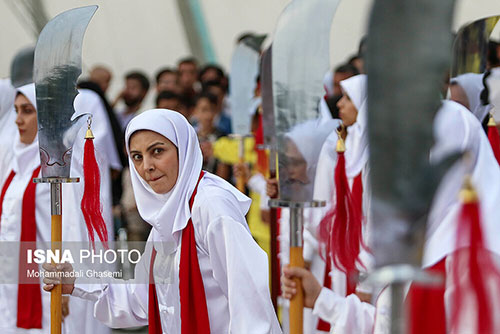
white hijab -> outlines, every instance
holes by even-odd
[[[489,106],[484,106],[481,104],[480,97],[481,93],[484,88],[483,81],[483,74],[470,73],[466,73],[451,79],[451,82],[456,82],[464,91],[467,97],[469,104],[469,108],[472,113],[482,122],[484,118],[489,110]]]
[[[325,74],[323,80],[323,85],[327,96],[329,97],[333,95],[334,86],[333,85],[333,72],[332,70],[328,70]]]
[[[346,174],[348,178],[354,178],[360,173],[367,163],[369,155],[367,125],[367,76],[363,74],[360,74],[347,79],[340,82],[341,87],[351,100],[357,109],[358,111],[356,122],[347,128],[346,147],[345,155],[346,161]]]
[[[15,88],[11,84],[10,79],[0,79],[0,128],[2,134],[4,134],[3,129],[6,127],[6,123],[9,122],[8,127],[14,127],[13,121],[10,120],[15,119],[15,115],[13,105],[14,107],[14,101],[17,93]]]
[[[38,140],[38,136],[37,134],[32,143],[28,144],[21,143],[19,133],[20,132],[16,131],[13,148],[14,158],[12,162],[12,167],[15,172],[19,174],[30,173],[38,166],[40,165],[40,160]],[[37,105],[36,102],[35,85],[31,83],[18,88],[17,92],[24,95],[36,109]]]
[[[131,179],[138,210],[142,218],[154,227],[152,240],[164,242],[163,248],[167,251],[175,251],[179,238],[178,232],[185,228],[191,216],[189,205],[189,200],[196,186],[202,167],[202,154],[195,130],[182,115],[174,111],[163,109],[153,109],[144,112],[133,118],[128,125],[125,134],[126,147],[129,158]],[[172,189],[166,194],[157,194],[138,173],[130,156],[129,142],[132,134],[141,130],[148,130],[156,132],[162,135],[172,142],[178,149],[179,172],[176,183]],[[248,198],[221,178],[206,172],[203,179],[233,194],[239,203],[240,209],[245,216],[250,204]]]
[[[478,192],[479,198],[484,239],[486,247],[493,252],[500,255],[500,244],[497,239],[500,234],[500,216],[497,211],[500,206],[500,169],[496,161],[488,140],[477,118],[461,105],[452,101],[443,101],[443,105],[436,115],[434,122],[434,133],[436,142],[431,152],[431,162],[438,162],[450,155],[457,152],[468,152],[469,158],[463,158],[450,169],[442,180],[434,199],[429,218],[427,230],[427,238],[423,262],[424,267],[431,266],[455,250],[455,242],[457,222],[461,205],[458,195],[463,183],[465,174],[471,174],[473,184]]]

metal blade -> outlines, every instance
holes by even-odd
[[[261,73],[260,78],[261,86],[262,108],[263,112],[262,115],[263,124],[264,142],[266,146],[270,148],[271,152],[269,159],[269,163],[271,174],[275,174],[276,170],[275,137],[276,134],[274,120],[273,102],[272,79],[272,45],[264,51],[261,57]]]
[[[454,41],[453,48],[453,55],[451,71],[451,77],[455,77],[461,74],[470,73],[485,73],[487,65],[488,45],[491,33],[500,19],[500,16],[492,16],[487,18],[479,19],[460,28]]]
[[[279,167],[280,199],[288,201],[312,201],[312,181],[304,182],[306,178],[297,182],[289,172],[288,164],[295,161],[286,151],[289,141],[286,136],[292,129],[320,116],[318,106],[321,98],[324,94],[322,80],[329,67],[329,54],[331,23],[340,0],[293,0],[285,9],[279,19],[273,40],[272,63],[272,85]],[[314,145],[321,147],[322,143],[319,139]],[[310,165],[317,161],[308,161]],[[313,131],[313,127],[308,127]]]
[[[27,84],[33,83],[33,73],[34,51],[35,51],[34,47],[26,47],[19,51],[15,56],[11,64],[11,73],[10,73],[12,85],[17,88]]]
[[[42,177],[69,177],[72,149],[76,134],[78,130],[77,119],[71,119],[74,113],[73,102],[77,94],[76,83],[81,71],[81,61],[83,37],[90,20],[98,7],[94,6],[87,6],[66,11],[53,18],[44,28],[40,34],[35,50],[34,67],[34,76],[37,99],[38,133],[42,171]]]
[[[429,153],[433,141],[432,126],[434,116],[441,104],[439,95],[450,60],[451,35],[450,31],[455,0],[379,0],[374,3],[369,27],[367,61],[368,79],[368,114],[372,195],[373,231],[370,245],[376,260],[376,266],[406,263],[420,267],[425,231],[426,216],[440,177],[439,168],[430,168]]]
[[[256,80],[259,73],[259,52],[241,41],[237,46],[232,57],[230,71],[230,85],[233,133],[239,135],[244,136],[250,134],[250,117],[251,119],[250,109],[252,105],[252,101],[257,83]]]

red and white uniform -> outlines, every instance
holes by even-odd
[[[165,333],[181,333],[182,307],[183,301],[180,277],[183,267],[181,257],[184,251],[181,241],[191,220],[194,228],[194,242],[204,291],[195,291],[205,295],[205,300],[199,299],[199,303],[205,302],[208,311],[209,329],[211,333],[282,333],[270,299],[268,279],[268,263],[266,254],[258,246],[251,236],[245,220],[245,215],[250,205],[250,200],[222,179],[209,173],[205,173],[198,185],[192,208],[189,207],[189,201],[198,181],[202,164],[202,157],[195,131],[180,114],[172,111],[156,109],[145,112],[132,120],[127,127],[126,143],[135,131],[151,130],[163,135],[178,147],[179,173],[175,187],[168,194],[156,194],[131,166],[131,178],[139,212],[144,219],[153,226],[146,252],[136,267],[135,282],[126,283],[109,282],[92,289],[76,286],[72,294],[95,301],[95,316],[110,327],[128,327],[148,324],[148,299],[150,295],[146,282],[149,275],[151,253],[153,245],[157,253],[153,271],[160,319],[153,319],[154,314],[149,314],[149,324],[157,320],[161,323],[161,331]],[[189,309],[190,314],[196,314],[201,308]]]

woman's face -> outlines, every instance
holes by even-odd
[[[285,154],[287,161],[287,169],[288,173],[289,181],[302,183],[303,184],[308,184],[310,181],[307,174],[307,163],[295,144],[289,139],[287,142]]]
[[[337,106],[339,109],[339,116],[346,127],[350,126],[356,122],[358,111],[356,107],[353,103],[349,97],[346,92],[343,91],[343,95],[341,99],[337,102]]]
[[[178,151],[176,146],[168,139],[156,132],[148,130],[142,130],[134,133],[130,139],[130,156],[134,164],[136,170],[139,174],[151,187],[156,193],[161,194],[167,193],[175,186],[178,176],[179,163],[178,162]]]
[[[21,143],[26,144],[31,144],[34,140],[36,136],[37,132],[37,118],[36,109],[30,101],[22,94],[17,94],[14,104],[17,116],[15,121],[20,135],[20,139]]]

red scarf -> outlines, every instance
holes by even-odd
[[[343,197],[350,197],[346,202],[350,202],[356,214],[361,218],[363,214],[362,207],[363,186],[362,179],[362,171],[355,177],[353,181],[351,196],[348,193],[349,191],[345,174],[345,165],[343,152],[341,152],[338,157],[343,160],[337,166],[335,173],[335,182],[337,193],[337,201]],[[340,208],[336,206],[327,213],[320,225],[320,238],[332,238],[332,233],[329,228],[321,228],[321,226],[329,226],[329,222],[334,219],[335,215],[341,213]],[[325,260],[325,270],[323,283],[323,287],[330,289],[332,284],[330,275],[332,258],[331,257],[331,249],[333,242],[327,244]],[[351,270],[346,272],[346,296],[356,292],[356,283],[353,279],[353,275],[357,275],[357,269]],[[359,234],[351,231],[347,232],[343,231],[341,239],[345,238],[346,232],[349,236],[352,244],[358,244],[364,247],[363,240],[357,240],[363,236],[360,235],[353,241],[354,234]],[[331,327],[329,323],[320,318],[317,325],[316,329],[322,331],[329,332]],[[355,259],[350,259],[354,261],[359,257],[359,249],[357,254],[351,254],[355,255]],[[338,191],[340,187],[343,187],[343,191]],[[344,214],[342,220],[347,221]],[[345,179],[343,183],[338,178]],[[341,248],[346,248],[344,243]],[[346,228],[352,228],[350,225]]]
[[[210,333],[210,327],[206,299],[203,282],[198,260],[194,230],[192,221],[190,217],[187,225],[182,232],[182,239],[180,260],[179,281],[181,312],[181,334],[191,334],[195,333],[200,334]],[[149,326],[149,334],[162,334],[162,330],[158,303],[154,281],[153,268],[154,262],[156,255],[156,251],[153,247],[153,250],[150,267],[150,280],[148,310]],[[197,184],[190,199],[189,204],[191,210],[197,191],[198,185],[205,172],[201,171]]]
[[[36,250],[36,184],[31,180],[39,175],[40,167],[36,167],[30,179],[23,196],[22,205],[21,230],[20,240],[21,242],[19,264],[19,275],[17,313],[17,327],[27,329],[37,328],[42,329],[42,302],[39,278],[27,278],[27,270],[33,270],[38,271],[38,264],[34,263],[27,263],[27,249]],[[11,171],[2,188],[0,195],[0,219],[2,211],[4,197],[15,175],[15,171]]]

